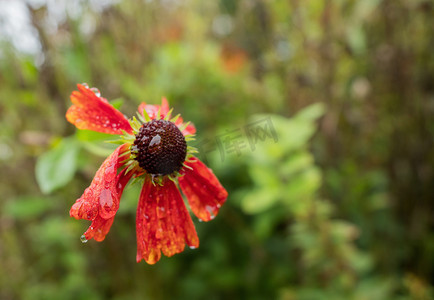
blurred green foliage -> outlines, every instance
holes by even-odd
[[[434,197],[434,61],[432,51],[434,44],[433,2],[425,0],[302,1],[197,1],[118,1],[114,5],[101,1],[65,1],[48,4],[38,0],[20,8],[28,13],[31,32],[41,46],[32,55],[16,50],[12,37],[0,39],[0,254],[0,299],[283,299],[287,300],[336,299],[432,299],[434,271],[433,201]],[[204,149],[201,158],[207,161],[229,192],[228,200],[215,220],[196,224],[201,246],[170,258],[164,258],[154,266],[135,263],[135,212],[140,186],[132,185],[125,190],[114,225],[103,243],[90,242],[82,244],[79,238],[89,224],[69,218],[69,208],[89,184],[99,165],[114,147],[106,143],[107,135],[77,130],[63,118],[70,103],[69,95],[81,81],[97,88],[128,116],[132,116],[140,102],[159,103],[162,96],[166,96],[176,111],[196,125],[198,143],[209,141],[213,147]],[[270,120],[277,137],[266,136],[253,147],[245,130],[248,125],[264,119]],[[225,142],[230,133],[239,133],[240,151],[229,151]],[[7,2],[0,2],[0,8],[6,9]]]

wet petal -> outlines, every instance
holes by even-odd
[[[146,110],[147,113],[151,120],[156,119],[157,117],[158,112],[160,109],[160,117],[163,118],[166,116],[170,109],[166,98],[162,98],[162,104],[160,105],[155,105],[147,104],[144,102],[141,103],[138,108],[139,113],[143,115],[143,111]]]
[[[184,250],[185,243],[193,248],[199,247],[199,241],[194,226],[182,199],[179,191],[174,183],[166,178],[163,186],[153,185],[150,180],[146,180],[142,189],[139,202],[136,219],[137,241],[137,263],[143,259],[150,264],[155,264],[161,257],[161,251],[167,256],[171,256]]]
[[[162,98],[162,104],[160,105],[150,105],[143,102],[139,105],[138,109],[139,113],[143,115],[143,110],[147,110],[146,111],[151,120],[156,119],[157,117],[158,111],[160,108],[160,117],[162,118],[166,117],[166,115],[170,110],[170,108],[168,102],[166,98]],[[196,133],[196,129],[194,125],[190,123],[182,132],[184,136]],[[183,121],[182,117],[178,117],[178,118],[175,123],[178,127],[182,127],[183,125]]]
[[[91,225],[88,229],[84,234],[85,238],[88,240],[93,238],[99,242],[105,239],[105,237],[108,233],[113,223],[115,216],[113,216],[107,219],[103,218],[98,214],[92,221]],[[116,187],[119,200],[120,201],[121,196],[124,189],[126,185],[134,174],[134,172],[130,172],[126,173],[127,168],[125,168],[117,175],[116,182]]]
[[[138,109],[139,113],[143,115],[143,111],[146,110],[147,113],[151,120],[155,119],[157,117],[157,113],[159,108],[159,105],[150,105],[143,102],[139,105]]]
[[[227,196],[227,192],[210,169],[205,166],[199,159],[195,158],[190,162],[186,162],[186,165],[193,169],[191,170],[188,168],[184,167],[181,173],[185,175],[178,178],[182,191],[186,196],[193,212],[198,218],[204,221],[212,220],[217,214],[221,206],[226,200]]]
[[[70,216],[79,219],[94,220],[98,214],[104,219],[108,219],[114,216],[119,206],[119,195],[117,185],[117,170],[120,165],[120,161],[124,158],[119,158],[120,154],[127,150],[128,146],[129,145],[125,144],[118,147],[103,163],[97,172],[89,187],[85,190],[83,194],[72,207],[70,211]]]
[[[92,222],[91,226],[88,229],[84,234],[84,235],[87,241],[93,238],[97,241],[99,242],[104,240],[109,231],[114,220],[114,216],[108,219],[104,219],[99,216],[97,216]]]
[[[79,91],[73,91],[70,97],[71,100],[74,105],[69,108],[66,114],[67,120],[73,124],[79,129],[83,129],[112,134],[122,134],[122,129],[131,134],[132,129],[128,121],[123,114],[108,103],[106,99],[98,96],[90,89],[82,85],[77,84]]]

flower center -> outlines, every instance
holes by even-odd
[[[180,170],[184,163],[187,151],[187,145],[184,136],[175,124],[169,121],[163,120],[153,120],[144,124],[143,124],[136,136],[132,149],[132,153],[136,155],[136,159],[141,167],[150,174],[157,175],[167,175]]]

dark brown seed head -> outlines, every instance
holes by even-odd
[[[180,170],[185,160],[187,149],[187,145],[184,136],[174,123],[164,120],[153,120],[144,124],[143,124],[136,136],[136,138],[132,147],[132,153],[136,155],[136,159],[141,167],[150,174],[159,175],[167,175]]]

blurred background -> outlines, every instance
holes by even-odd
[[[283,299],[287,300],[346,299],[433,299],[434,257],[433,212],[434,186],[434,57],[434,2],[427,0],[300,1],[244,0],[201,1],[197,0],[96,1],[72,0],[0,0],[0,299]],[[136,264],[135,213],[140,187],[134,184],[126,189],[114,224],[105,241],[81,244],[80,237],[90,223],[69,218],[69,208],[89,184],[98,167],[113,148],[102,142],[108,136],[77,130],[65,118],[70,94],[82,81],[99,88],[102,94],[127,116],[132,116],[140,102],[159,103],[164,95],[177,112],[198,127],[196,146],[202,150],[201,155],[230,193],[216,220],[206,223],[194,220],[202,246],[168,258],[164,257],[156,265]]]

